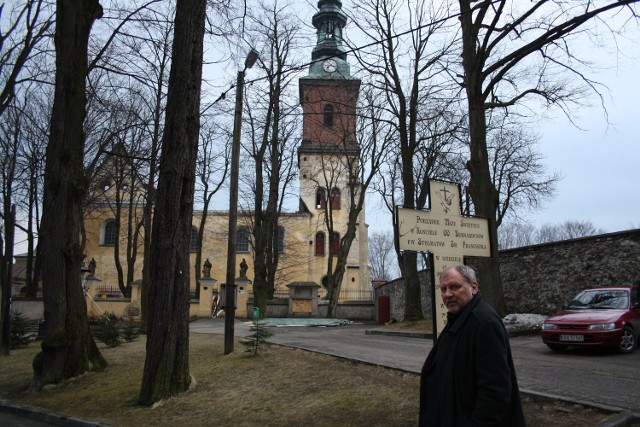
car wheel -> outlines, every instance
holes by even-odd
[[[547,344],[547,345],[551,350],[560,352],[566,350],[568,346],[567,345],[553,344]]]
[[[618,350],[622,353],[627,354],[633,353],[636,347],[637,343],[637,338],[635,333],[633,329],[626,325],[623,329],[622,336],[621,340],[618,346]]]

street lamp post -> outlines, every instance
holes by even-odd
[[[237,238],[236,234],[237,224],[239,160],[240,151],[244,81],[245,71],[254,65],[260,55],[252,48],[246,58],[243,70],[239,71],[237,76],[235,109],[233,135],[231,155],[230,182],[228,239],[226,276],[225,317],[225,329],[224,352],[225,356],[234,350],[234,330],[236,295],[235,275],[236,271],[236,248]]]

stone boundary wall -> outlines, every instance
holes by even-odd
[[[546,315],[551,315],[568,302],[580,290],[593,287],[632,283],[640,278],[640,229],[638,229],[505,250],[500,251],[501,272],[508,313],[532,313]],[[387,295],[391,297],[391,319],[402,320],[404,317],[404,289],[401,278],[380,285],[375,288],[376,320],[378,315],[378,297]],[[431,319],[431,308],[430,275],[428,271],[420,271],[420,278],[422,289],[422,310],[426,319]]]
[[[588,288],[631,283],[640,279],[640,229],[632,230],[551,243],[500,251],[501,272],[507,308],[513,313],[536,313],[546,315],[552,314],[568,302],[580,290]]]
[[[400,321],[404,319],[405,307],[405,288],[403,285],[403,278],[399,278],[382,284],[374,288],[375,314],[375,320],[379,323],[379,297],[386,296],[390,296],[390,319]],[[425,319],[431,319],[432,313],[431,300],[431,275],[430,270],[423,270],[418,273],[421,289],[421,302],[423,315]]]

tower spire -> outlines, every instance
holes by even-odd
[[[347,20],[347,15],[341,10],[342,2],[339,0],[319,0],[317,4],[319,11],[312,17],[312,23],[317,31],[317,42],[312,52],[312,58],[313,62],[310,68],[309,76],[313,78],[349,78],[350,74],[349,64],[346,61],[347,55],[346,50],[343,45],[343,33]]]
[[[317,43],[312,52],[312,59],[317,60],[324,57],[335,57],[346,61],[346,52],[342,44],[343,38],[342,39],[343,31],[347,21],[347,17],[341,9],[342,5],[341,1],[337,0],[319,0],[318,5],[319,11],[313,16],[312,21],[313,26],[317,29]]]

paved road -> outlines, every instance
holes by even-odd
[[[610,351],[574,351],[566,353],[555,353],[548,349],[537,336],[511,337],[511,342],[520,388],[524,391],[546,394],[595,405],[626,409],[640,414],[640,349],[631,355],[623,355]],[[270,338],[272,342],[413,372],[419,372],[426,356],[432,345],[432,340],[409,337],[365,334],[369,330],[376,327],[371,324],[352,324],[341,327],[281,327],[273,329],[274,336]],[[206,319],[192,323],[190,329],[195,332],[224,334],[224,319]],[[237,322],[235,326],[235,336],[241,336],[249,334],[245,323]]]

